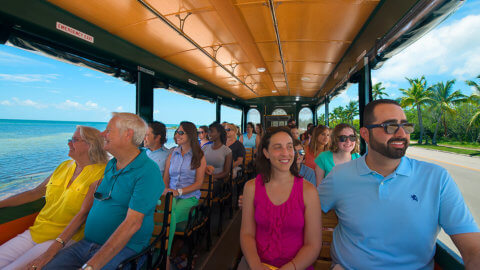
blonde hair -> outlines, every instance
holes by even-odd
[[[82,139],[90,146],[88,151],[88,155],[91,162],[95,164],[100,163],[107,163],[108,159],[107,152],[103,149],[104,145],[104,139],[101,135],[100,131],[94,128],[85,126],[78,125],[76,128],[79,132]]]
[[[117,118],[116,126],[119,128],[121,133],[129,129],[133,131],[132,143],[137,146],[141,145],[145,137],[148,127],[147,123],[143,119],[137,115],[132,113],[123,113],[113,112],[111,116]]]
[[[237,136],[238,132],[238,130],[237,126],[231,123],[227,123],[228,127],[233,130],[235,135]]]
[[[314,157],[318,156],[320,153],[329,149],[329,144],[327,143],[321,151],[317,151],[318,145],[319,147],[318,138],[324,131],[329,130],[329,127],[328,127],[324,125],[319,125],[313,129],[312,135],[310,139],[310,142],[308,146],[310,152],[313,153]]]

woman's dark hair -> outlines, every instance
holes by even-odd
[[[160,136],[160,144],[162,144],[162,145],[167,141],[166,134],[166,127],[162,122],[154,121],[148,124],[148,125],[152,130],[152,134],[153,132],[154,136]]]
[[[209,127],[210,131],[213,127],[220,135],[220,139],[221,143],[225,145],[227,137],[226,132],[224,128],[221,124],[217,122],[213,122]]]
[[[355,142],[355,146],[353,150],[352,148],[351,154],[355,153],[359,153],[359,147],[360,141],[359,136],[357,132],[354,127],[346,123],[341,123],[337,125],[336,125],[331,134],[331,138],[330,149],[331,152],[335,153],[339,151],[338,145],[340,133],[342,130],[347,129],[347,128],[352,130],[354,134],[357,138]]]
[[[190,142],[190,146],[192,150],[192,154],[191,167],[192,170],[199,168],[201,164],[201,161],[204,155],[203,151],[202,151],[198,142],[197,135],[197,130],[196,126],[192,123],[187,121],[182,121],[180,125],[188,136]]]
[[[206,139],[209,140],[208,131],[209,127],[208,129],[208,126],[204,125],[200,126],[199,129],[200,129],[204,132],[205,136]]]
[[[255,128],[255,124],[254,126],[253,122],[249,122],[248,121],[247,126],[250,126],[252,129],[252,133],[255,134],[256,134]]]
[[[256,126],[260,128],[259,129],[260,133],[258,134],[259,136],[263,136],[265,132],[264,133],[264,129],[262,125],[263,124],[257,123]]]
[[[256,167],[257,173],[261,174],[263,179],[263,183],[268,183],[271,179],[270,180],[271,174],[271,164],[269,159],[267,159],[263,151],[265,149],[268,151],[269,146],[271,137],[276,134],[282,132],[288,134],[292,141],[292,143],[294,139],[290,132],[290,129],[287,127],[272,127],[267,130],[266,134],[262,137],[257,154],[258,155],[256,161]],[[299,178],[298,169],[296,163],[296,154],[295,152],[294,161],[291,166],[290,169],[291,174]]]

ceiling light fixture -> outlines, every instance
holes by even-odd
[[[272,90],[272,93],[277,93],[279,91],[275,90]]]
[[[304,77],[306,76],[300,78],[302,79],[300,80],[305,81],[309,81],[312,79],[309,77]]]
[[[263,67],[259,67],[258,69],[257,67],[257,71],[262,73],[263,72],[267,71],[265,70],[267,69]]]
[[[235,80],[231,80],[227,82],[229,83],[228,84],[230,85],[234,85],[238,82]]]

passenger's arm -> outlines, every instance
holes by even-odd
[[[129,208],[125,219],[114,232],[107,241],[100,249],[86,264],[93,266],[93,269],[100,269],[104,266],[124,248],[131,238],[141,227],[144,218],[144,214]]]
[[[231,170],[232,158],[232,154],[230,151],[230,153],[226,155],[224,165],[223,171],[219,173],[213,175],[213,178],[216,179],[220,179],[225,177],[228,176]]]
[[[239,140],[243,145],[243,133],[240,137],[239,135]]]
[[[257,153],[257,149],[259,148],[260,142],[260,137],[258,136],[256,136],[255,142],[255,146],[254,153]]]
[[[325,176],[325,171],[322,169],[317,165],[315,167],[316,183],[317,188],[320,183],[321,183]]]
[[[169,188],[169,184],[170,180],[169,172],[170,164],[172,153],[170,153],[166,161],[165,166],[163,177],[163,179],[165,186],[165,191]]]
[[[243,162],[244,158],[242,157],[238,157],[233,163],[233,168],[237,167],[243,164]]]
[[[452,235],[450,236],[456,246],[459,250],[461,254],[463,261],[464,261],[465,269],[469,270],[470,269],[480,269],[480,233],[476,232],[477,233],[465,233]]]
[[[68,225],[64,230],[58,237],[62,239],[66,244],[84,223],[92,206],[94,198],[93,194],[94,194],[98,185],[101,180],[99,180],[91,184],[88,191],[86,196],[83,202],[80,210],[72,219]],[[34,264],[38,269],[40,269],[50,261],[63,247],[59,242],[55,241],[49,246],[46,252],[40,255],[28,264],[28,269],[31,269]]]
[[[322,241],[322,233],[321,208],[319,198],[317,191],[313,185],[307,181],[303,181],[303,196],[305,207],[305,212],[304,216],[305,220],[304,235],[304,244],[300,250],[297,253],[294,259],[280,268],[281,270],[292,269],[292,270],[299,269],[305,269],[313,264],[318,256],[319,255]]]
[[[256,245],[255,235],[256,227],[254,215],[254,205],[255,183],[255,179],[249,181],[245,184],[243,196],[243,203],[242,216],[240,236],[240,242],[242,251],[249,266],[251,270],[262,269],[269,269],[264,266],[260,260],[257,250]]]
[[[182,194],[187,194],[195,191],[200,189],[202,185],[205,175],[205,171],[207,166],[205,157],[202,157],[200,165],[196,170],[195,179],[195,181],[192,185],[182,188]],[[179,194],[177,190],[169,190],[172,191],[174,196],[178,196]]]
[[[4,200],[0,201],[0,208],[7,207],[17,206],[20,205],[40,199],[41,197],[45,196],[46,190],[46,186],[51,178],[50,174],[43,182],[33,189],[26,191],[16,195],[10,197]]]

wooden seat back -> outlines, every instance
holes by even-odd
[[[154,217],[154,230],[152,234],[151,242],[153,242],[156,238],[158,236],[165,230],[165,233],[160,241],[158,241],[154,247],[166,252],[168,247],[168,242],[170,231],[170,226],[172,209],[173,199],[173,193],[169,192],[160,198],[160,204],[156,206]]]
[[[322,212],[322,245],[320,253],[314,266],[315,270],[325,270],[330,269],[331,263],[332,262],[331,255],[331,246],[333,239],[333,231],[338,223],[338,219],[334,210],[332,210],[326,213]]]

